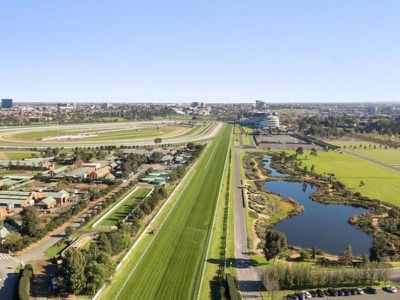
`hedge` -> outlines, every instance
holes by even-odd
[[[19,281],[18,290],[18,299],[23,300],[29,300],[30,296],[31,283],[33,275],[33,269],[31,265],[27,264],[22,272],[21,271],[21,276]]]

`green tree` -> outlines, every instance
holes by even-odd
[[[63,268],[65,283],[65,288],[69,291],[77,294],[81,293],[84,289],[86,285],[86,281],[85,272],[86,261],[85,257],[80,250],[69,250],[65,255],[63,262]]]
[[[21,217],[22,227],[22,231],[26,234],[32,237],[36,236],[38,232],[40,227],[40,223],[39,214],[37,208],[33,206],[28,206],[27,208],[23,209],[21,213],[20,212]]]
[[[372,246],[370,249],[370,261],[375,261],[379,262],[383,260],[385,256],[385,250],[386,246],[384,241],[382,239],[376,238],[373,241]]]
[[[349,246],[351,245],[347,246],[345,250],[339,254],[339,260],[338,258],[339,263],[344,265],[348,265],[352,264],[353,258],[353,254],[351,246]]]
[[[302,147],[298,147],[296,150],[296,155],[302,155],[304,153],[304,149]]]
[[[312,148],[310,154],[312,156],[317,156],[318,154],[317,153],[317,149],[316,148]]]
[[[283,232],[279,232],[274,230],[270,230],[266,232],[265,241],[263,249],[264,255],[267,260],[270,260],[274,258],[283,252],[286,251],[287,247],[287,240],[285,235]]]

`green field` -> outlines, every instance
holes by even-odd
[[[229,215],[229,208],[233,208],[234,194],[231,190],[232,184],[228,184],[233,177],[233,170],[230,174],[230,170],[233,166],[233,159],[232,154],[234,150],[232,146],[233,144],[231,138],[230,147],[231,152],[228,155],[223,176],[223,180],[220,188],[220,192],[217,207],[215,214],[215,222],[210,242],[210,247],[205,266],[205,270],[201,288],[200,291],[200,299],[217,299],[221,297],[221,286],[217,279],[218,277],[219,266],[225,263],[221,258],[221,253],[223,245],[222,241],[224,234],[224,215],[226,211]],[[227,218],[226,223],[227,230],[226,235],[227,240],[225,250],[228,251],[228,237],[230,232],[228,232],[230,224],[233,223],[231,219]],[[229,156],[232,158],[229,164]],[[228,201],[226,201],[227,194],[228,192]]]
[[[337,145],[341,147],[345,150],[358,155],[381,162],[388,165],[395,167],[400,167],[400,149],[391,149],[389,148],[385,149],[386,146],[370,142],[364,142],[336,141],[332,141],[331,144]],[[356,149],[353,149],[355,145]],[[374,145],[376,148],[375,150]]]
[[[138,188],[125,200],[105,218],[97,226],[117,226],[120,221],[122,220],[131,212],[138,202],[148,195],[151,189],[145,188]]]
[[[210,235],[220,187],[232,129],[232,125],[225,125],[218,137],[211,142],[199,160],[196,166],[190,170],[189,177],[185,178],[176,197],[171,199],[173,204],[168,203],[167,212],[163,211],[153,226],[158,226],[158,231],[156,235],[146,235],[137,246],[124,265],[114,277],[111,287],[102,295],[102,299],[195,299],[198,293]]]
[[[9,159],[13,160],[36,157],[40,157],[40,152],[30,151],[1,151],[0,154],[0,159]]]
[[[378,199],[395,205],[400,206],[400,199],[398,195],[400,194],[400,171],[395,171],[366,160],[349,154],[336,152],[326,152],[320,151],[317,156],[311,156],[307,151],[301,158],[304,166],[307,166],[309,170],[313,164],[315,167],[315,171],[321,174],[334,173],[337,179],[343,183],[351,190],[355,192],[359,192],[363,195],[373,199]],[[365,186],[360,186],[360,180],[365,182]]]
[[[93,128],[68,129],[58,130],[47,130],[39,131],[35,130],[18,133],[11,137],[7,136],[7,138],[18,140],[32,140],[30,141],[40,140],[46,137],[53,137],[67,135],[73,135],[78,134],[82,132],[89,133],[99,131],[97,136],[83,138],[78,140],[93,141],[97,141],[102,140],[106,141],[111,140],[138,139],[137,138],[157,137],[173,133],[177,131],[181,127],[173,126],[163,126],[158,128],[155,126],[147,126],[142,128],[136,129],[127,128],[127,126],[122,127],[115,127],[115,130],[109,131],[105,131],[109,128],[100,127],[95,129]],[[52,140],[53,142],[57,142],[57,140]]]
[[[252,135],[246,134],[242,134],[243,147],[244,146],[249,146],[254,147],[255,145],[254,139]]]

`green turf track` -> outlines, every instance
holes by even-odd
[[[100,226],[117,226],[119,222],[125,218],[135,207],[136,205],[148,195],[151,190],[152,189],[144,188],[137,188],[130,197],[125,200],[122,204],[103,220],[97,225]]]
[[[110,288],[104,297],[108,299],[196,299],[199,288],[204,263],[216,205],[232,129],[232,125],[225,125],[218,137],[211,142],[201,157],[195,171],[177,200],[176,204],[159,230],[157,236],[153,239],[144,253],[131,267],[133,271],[122,288],[114,289]]]

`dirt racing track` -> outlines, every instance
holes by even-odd
[[[55,125],[32,127],[6,127],[0,128],[0,148],[21,149],[56,147],[72,148],[75,147],[92,147],[108,145],[143,146],[155,144],[155,139],[160,138],[162,144],[184,143],[208,140],[216,136],[222,127],[222,122],[211,122],[204,124],[186,124],[179,121],[148,121],[146,122],[129,122],[107,123],[83,124]]]

